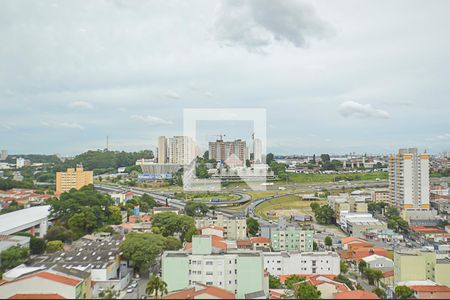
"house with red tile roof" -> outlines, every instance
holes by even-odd
[[[332,299],[336,293],[351,291],[352,290],[343,283],[334,280],[335,275],[314,275],[316,276],[311,276],[306,279],[305,282],[311,285],[316,287],[321,293],[321,299]]]
[[[0,283],[0,294],[2,298],[25,299],[37,299],[40,297],[47,299],[79,299],[92,298],[91,280],[91,276],[89,272],[84,272],[76,270],[70,270],[56,267],[51,269],[41,270],[36,271],[36,268],[30,268],[30,273],[24,272],[18,272],[15,278],[14,274],[10,274],[8,278],[14,278],[9,280],[5,280]]]
[[[450,299],[450,287],[448,287],[444,285],[412,285],[408,287],[411,288],[414,292],[414,294],[415,298],[420,299]]]
[[[355,291],[351,291],[336,293],[335,295],[335,299],[379,299],[379,298],[375,293],[367,291],[361,290],[353,290]]]
[[[235,299],[235,294],[231,292],[221,288],[214,286],[209,286],[199,283],[195,283],[194,287],[187,288],[179,291],[175,291],[170,293],[161,299]]]

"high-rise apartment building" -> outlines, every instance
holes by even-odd
[[[248,152],[246,142],[240,139],[233,141],[228,141],[226,142],[222,140],[217,140],[214,142],[209,142],[209,159],[214,159],[218,161],[223,161],[230,165],[234,165],[243,166],[248,158]]]
[[[192,138],[185,136],[175,136],[168,139],[168,162],[174,164],[187,165],[191,163],[200,153],[198,146]]]
[[[167,140],[165,136],[159,136],[158,140],[158,144],[157,153],[158,163],[161,164],[167,163],[168,159],[167,158]]]
[[[83,166],[78,166],[75,168],[68,168],[66,172],[56,172],[56,194],[60,194],[71,190],[72,189],[79,189],[86,185],[93,184],[93,171],[84,171]]]
[[[397,155],[391,155],[389,161],[389,182],[390,204],[402,210],[415,209],[428,209],[429,207],[430,190],[429,169],[429,154],[425,153],[419,154],[417,148],[409,148],[407,149],[400,149]]]
[[[6,160],[8,156],[8,151],[6,150],[1,150],[0,159],[1,160]]]

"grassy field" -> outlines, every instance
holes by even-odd
[[[258,206],[257,207],[255,213],[261,217],[267,219],[271,219],[278,218],[278,216],[272,217],[268,217],[266,213],[269,211],[284,210],[291,210],[295,211],[299,214],[308,214],[312,215],[312,211],[310,207],[311,201],[306,201],[302,200],[300,196],[296,195],[290,195],[282,197],[273,199],[265,202]],[[320,204],[326,203],[326,201],[316,201]]]
[[[293,183],[304,183],[325,182],[333,182],[343,180],[349,181],[366,180],[387,179],[388,179],[388,172],[373,172],[371,173],[360,173],[338,174],[289,174],[288,182]]]
[[[245,193],[249,195],[250,195],[252,200],[255,200],[267,197],[281,194],[285,194],[294,191],[288,190],[283,190],[285,191],[279,190],[270,190],[268,191],[250,191]]]

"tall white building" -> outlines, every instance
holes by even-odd
[[[8,151],[6,150],[1,150],[0,159],[1,160],[6,160],[8,156]]]
[[[419,154],[417,148],[410,148],[406,149],[400,149],[397,155],[391,155],[389,161],[389,182],[390,204],[402,210],[415,209],[429,209],[430,188],[429,169],[429,154],[425,153]]]
[[[161,164],[167,163],[167,140],[165,136],[159,136],[158,139],[158,144],[157,153],[158,163]]]
[[[175,136],[168,139],[168,162],[174,164],[186,165],[191,163],[200,153],[198,146],[192,138],[185,136]]]
[[[254,156],[253,159],[255,164],[259,164],[263,163],[262,158],[262,143],[261,139],[255,138],[254,137],[253,144],[253,152]]]

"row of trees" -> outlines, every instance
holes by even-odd
[[[325,225],[335,223],[335,214],[332,208],[328,205],[324,205],[320,206],[320,204],[316,202],[312,202],[310,205],[311,209],[312,209],[315,216],[315,219],[317,223]]]

